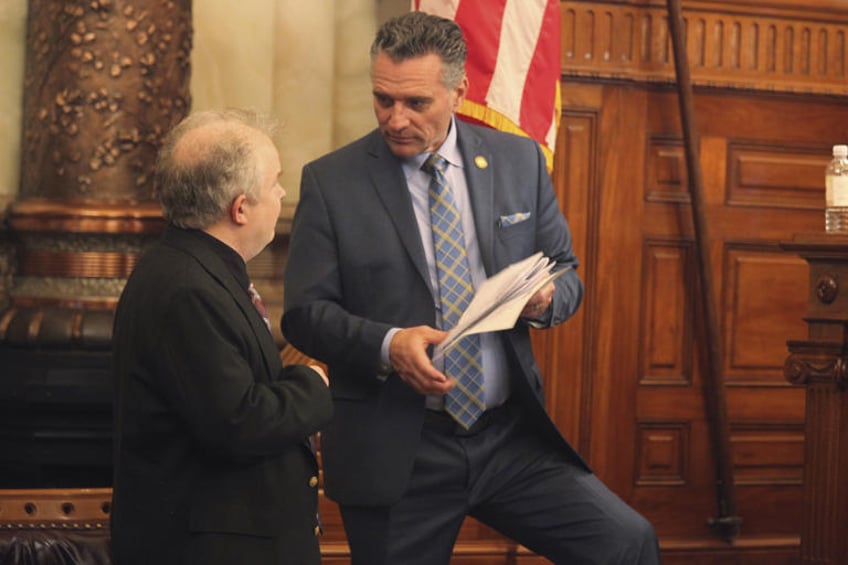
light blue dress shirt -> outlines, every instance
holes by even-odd
[[[473,286],[477,289],[487,277],[483,264],[475,227],[462,156],[458,146],[454,117],[446,139],[436,152],[448,161],[446,176],[460,213]],[[402,166],[405,174],[427,262],[437,322],[437,327],[441,327],[440,301],[438,294],[438,278],[431,230],[428,192],[431,176],[419,168],[429,156],[428,152],[402,162]],[[487,408],[499,406],[507,399],[510,393],[506,359],[500,341],[494,333],[480,333],[484,380],[484,395]],[[385,335],[381,351],[382,363],[389,365],[389,343],[400,328],[394,328]],[[433,409],[443,409],[444,397],[427,397],[427,407]],[[437,366],[438,370],[443,370],[442,366]]]

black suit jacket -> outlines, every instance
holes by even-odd
[[[285,278],[285,312],[281,325],[288,340],[303,352],[328,364],[335,411],[331,424],[321,433],[326,494],[343,504],[392,504],[405,490],[419,441],[425,398],[413,391],[396,375],[380,379],[380,346],[390,327],[435,326],[434,294],[430,286],[425,255],[400,161],[392,154],[377,130],[303,168],[300,200],[295,215]],[[489,276],[539,250],[562,266],[576,267],[568,226],[560,211],[542,153],[535,142],[511,134],[455,122],[485,271]],[[509,359],[514,393],[519,395],[544,436],[579,460],[544,412],[542,379],[533,355],[527,326],[521,321],[513,329],[500,333]],[[577,309],[584,289],[574,268],[557,279],[550,325],[561,323]],[[503,218],[528,211],[528,219],[509,225]]]
[[[205,233],[168,227],[161,241],[145,254],[131,276],[119,301],[114,328],[114,372],[116,388],[115,471],[112,522],[112,544],[116,565],[139,564],[233,563],[214,545],[223,542],[238,547],[244,563],[316,564],[321,560],[315,533],[317,501],[317,462],[305,439],[328,421],[332,410],[328,391],[317,373],[304,366],[282,367],[277,346],[246,292],[247,276],[243,261],[233,250]]]

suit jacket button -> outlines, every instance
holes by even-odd
[[[316,476],[312,476],[309,480],[309,486],[314,488],[315,487],[318,485],[318,479]]]

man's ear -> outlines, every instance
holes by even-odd
[[[246,207],[247,199],[246,195],[242,194],[234,199],[230,207],[230,217],[233,222],[238,225],[243,225],[247,223],[247,218]]]
[[[465,75],[457,86],[454,91],[455,95],[453,102],[453,106],[452,110],[457,111],[461,105],[468,91],[469,85],[469,81],[467,75]]]

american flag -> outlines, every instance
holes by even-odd
[[[466,98],[458,112],[462,119],[533,138],[540,144],[547,159],[548,169],[552,168],[554,150],[561,109],[560,94],[560,45],[559,0],[412,0],[411,8],[454,20],[462,28],[468,47],[466,70],[470,84]]]

